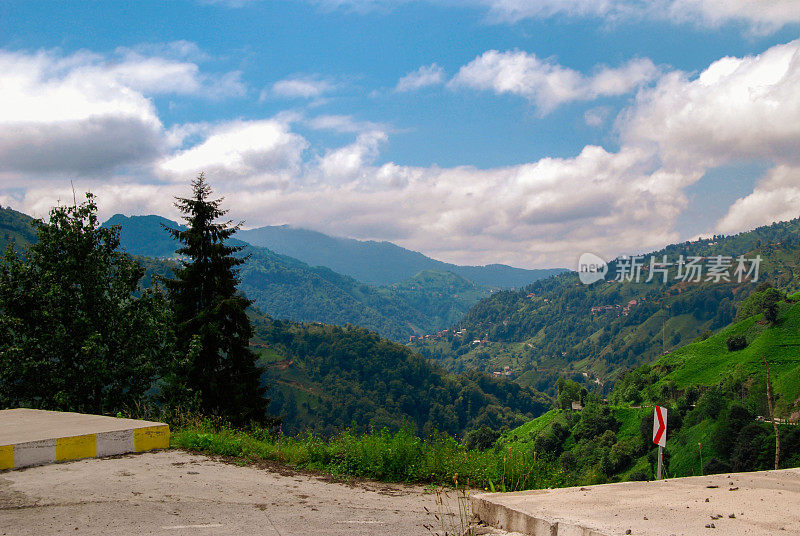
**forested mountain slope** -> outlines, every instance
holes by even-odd
[[[779,291],[767,288],[756,292],[741,305],[739,319],[708,338],[685,346],[649,365],[645,365],[625,373],[609,397],[609,405],[602,404],[598,396],[580,391],[580,386],[567,380],[559,383],[559,407],[504,435],[500,442],[505,448],[534,449],[543,457],[558,461],[577,484],[655,478],[656,450],[652,443],[653,405],[667,407],[667,439],[664,459],[666,476],[675,477],[735,471],[767,470],[775,467],[775,426],[780,434],[779,466],[783,468],[800,466],[800,294],[781,298]],[[773,393],[775,425],[770,420],[767,381],[767,364]],[[581,412],[569,411],[571,400],[580,398],[587,405]]]
[[[701,257],[706,266],[718,255],[734,257],[729,281],[706,281],[705,271],[700,282],[678,280],[676,265],[669,269],[667,282],[663,284],[662,273],[647,284],[651,254],[645,255],[641,281],[611,281],[617,274],[618,261],[610,263],[607,279],[589,286],[582,285],[576,273],[568,273],[537,282],[521,290],[499,292],[475,305],[451,331],[463,333],[415,343],[417,349],[454,371],[470,370],[501,371],[508,366],[511,375],[522,383],[552,390],[557,376],[565,375],[591,385],[612,381],[628,368],[653,361],[665,353],[687,344],[706,331],[716,330],[728,324],[736,315],[736,305],[750,295],[757,284],[745,277],[740,283],[734,275],[737,257],[743,255],[747,260],[761,256],[759,277],[787,291],[800,289],[800,220],[792,220],[729,237],[719,237],[673,245],[652,254],[659,263],[666,254],[669,261],[676,262],[680,255]]]
[[[290,432],[310,430],[326,434],[352,427],[360,431],[387,427],[396,429],[408,422],[418,434],[429,434],[438,431],[455,435],[484,425],[497,429],[516,426],[546,411],[552,402],[542,394],[512,382],[478,373],[456,376],[447,373],[404,346],[387,340],[360,328],[345,328],[320,324],[277,321],[254,310],[251,315],[255,330],[252,346],[262,355],[262,362],[267,365],[266,381],[270,387],[271,412],[284,416],[284,430]]]
[[[446,327],[460,317],[481,298],[490,294],[491,289],[479,286],[454,274],[432,273],[421,274],[392,286],[376,288],[322,266],[310,266],[300,260],[237,240],[230,240],[231,244],[245,246],[242,254],[248,258],[241,268],[241,289],[262,310],[275,317],[299,321],[313,321],[339,325],[353,324],[375,331],[394,340],[408,340],[409,335],[436,332]],[[122,246],[132,254],[160,258],[173,258],[178,245],[161,226],[176,228],[179,224],[158,216],[131,216],[115,215],[103,225],[120,225]]]

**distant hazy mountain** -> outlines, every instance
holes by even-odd
[[[122,246],[129,254],[161,258],[167,258],[174,257],[178,244],[162,226],[184,229],[186,227],[166,218],[157,215],[139,216],[125,216],[117,213],[104,223],[103,227],[110,227],[116,225],[120,226],[120,237]]]
[[[312,266],[289,256],[276,253],[265,247],[253,246],[243,241],[232,239],[230,244],[246,246],[242,254],[249,256],[240,269],[241,282],[240,289],[263,311],[275,317],[299,321],[312,321],[340,325],[351,324],[367,328],[393,340],[407,340],[409,335],[436,332],[455,322],[474,304],[491,293],[490,287],[478,285],[455,274],[436,271],[425,271],[392,286],[379,287],[371,286],[324,266]],[[173,258],[178,245],[162,227],[179,228],[180,224],[159,216],[132,216],[114,215],[103,226],[120,225],[121,248],[134,255],[158,258]]]
[[[389,242],[364,241],[329,236],[318,232],[286,226],[268,226],[249,230],[239,231],[237,237],[251,244],[268,248],[276,252],[296,258],[312,266],[324,266],[368,284],[379,285],[388,285],[406,280],[425,270],[431,270],[454,273],[479,285],[507,288],[524,286],[545,277],[565,271],[561,269],[526,270],[498,264],[483,266],[460,266],[432,259],[420,253],[406,249]]]

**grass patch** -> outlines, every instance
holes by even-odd
[[[217,426],[207,423],[180,428],[171,435],[171,446],[216,455],[234,457],[246,462],[265,460],[280,462],[297,468],[319,471],[338,476],[351,476],[391,482],[422,483],[445,485],[462,485],[489,490],[508,491],[570,486],[569,475],[555,463],[547,460],[534,460],[532,453],[506,448],[491,449],[483,451],[466,449],[456,438],[440,435],[422,439],[415,436],[408,430],[393,432],[386,430],[365,434],[356,434],[346,431],[327,439],[312,434],[296,437],[277,435],[258,429],[246,431]]]

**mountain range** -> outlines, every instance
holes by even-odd
[[[482,266],[461,266],[432,259],[420,253],[403,248],[390,242],[365,241],[329,236],[319,232],[282,225],[284,226],[268,226],[240,231],[236,236],[250,244],[267,248],[278,253],[293,257],[313,266],[324,266],[362,282],[373,285],[388,285],[408,279],[423,271],[451,272],[478,285],[503,288],[522,287],[542,278],[566,271],[562,269],[540,269],[528,270],[497,264]]]
[[[438,332],[459,319],[474,304],[509,282],[509,274],[518,280],[525,273],[531,282],[550,274],[550,270],[523,270],[500,266],[480,267],[460,267],[443,263],[388,243],[362,242],[331,238],[317,233],[311,233],[318,240],[328,239],[346,246],[334,256],[347,257],[347,247],[358,247],[365,256],[355,259],[353,265],[369,271],[369,267],[358,264],[368,258],[382,266],[403,264],[405,278],[382,286],[375,286],[340,273],[324,265],[312,266],[298,259],[237,239],[231,240],[231,244],[243,247],[242,256],[246,259],[240,270],[241,289],[259,309],[274,317],[298,321],[309,321],[340,325],[352,324],[372,330],[395,341],[408,340],[409,336]],[[125,216],[117,214],[105,222],[104,226],[120,226],[121,247],[130,254],[168,264],[175,261],[178,244],[163,228],[180,228],[178,223],[159,216]],[[0,209],[0,243],[12,241],[22,246],[35,239],[30,217],[10,209]],[[478,284],[453,272],[435,269],[443,267],[463,268],[467,273],[476,273],[492,286]],[[152,260],[143,261],[151,273],[169,273],[170,269]],[[306,235],[293,229],[282,242],[290,245],[292,236],[300,240]],[[381,251],[392,251],[392,258],[381,258]],[[400,261],[400,257],[415,260],[416,265]],[[298,243],[293,249],[303,249]],[[412,268],[422,270],[411,273]]]

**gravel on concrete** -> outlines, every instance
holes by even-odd
[[[60,534],[115,535],[143,534],[188,535],[257,535],[295,536],[311,534],[340,535],[421,535],[442,534],[441,525],[428,511],[437,511],[435,494],[422,487],[354,480],[345,482],[318,475],[300,473],[279,465],[241,466],[178,450],[168,450],[108,458],[82,460],[0,473],[0,535],[41,535]],[[455,514],[458,510],[453,502],[445,518],[449,528],[458,524]],[[502,534],[490,529],[479,529],[484,534]]]
[[[474,512],[485,523],[508,530],[516,530],[534,535],[558,536],[577,534],[585,536],[606,536],[629,534],[636,536],[689,536],[698,535],[751,536],[800,535],[800,468],[787,470],[723,474],[699,477],[678,478],[651,482],[630,482],[592,486],[498,494],[476,494],[471,497]]]

